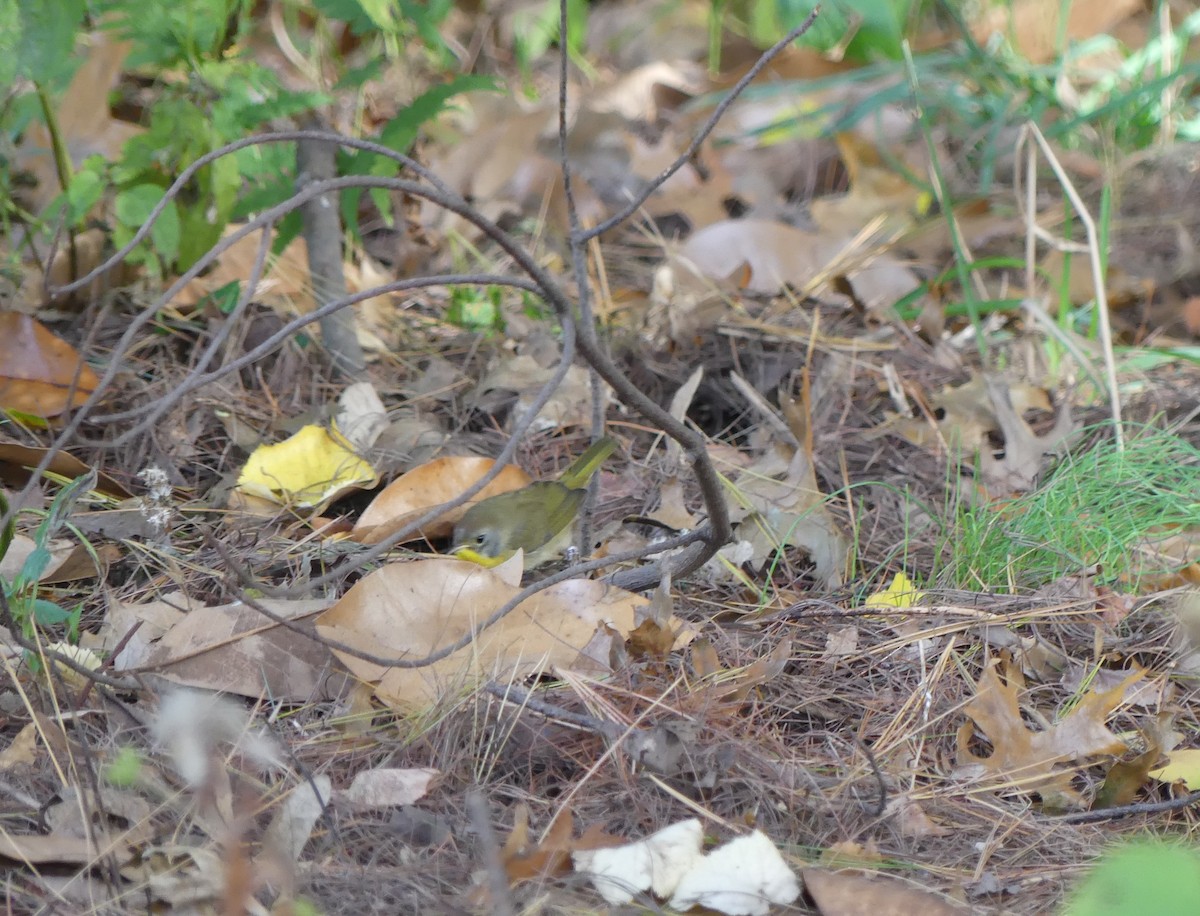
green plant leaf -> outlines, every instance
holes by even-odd
[[[15,0],[0,0],[0,85],[11,85],[15,82],[20,65],[19,54],[23,30],[20,14]]]
[[[122,745],[112,760],[105,765],[102,771],[105,781],[114,786],[121,788],[128,788],[135,785],[141,772],[143,759],[141,753],[135,748],[128,745]]]
[[[437,117],[447,109],[450,99],[464,93],[476,91],[500,91],[496,82],[491,76],[467,74],[458,76],[443,84],[430,88],[415,99],[386,124],[380,133],[380,142],[397,152],[406,153],[416,139],[421,126]]]
[[[81,61],[74,53],[75,38],[83,17],[85,6],[83,0],[56,0],[52,2],[25,2],[6,0],[0,7],[0,50],[5,52],[0,67],[0,85],[10,85],[13,77],[22,76],[40,84],[56,84],[66,81]],[[3,79],[7,72],[12,73],[8,80]]]
[[[44,599],[36,598],[32,602],[32,619],[38,626],[45,627],[57,626],[66,623],[71,619],[72,613],[64,609],[55,603]]]
[[[15,513],[9,516],[9,503],[1,491],[0,494],[0,540],[0,562],[4,559],[15,535]]]
[[[105,171],[106,165],[102,157],[94,156],[84,162],[82,166],[73,176],[66,195],[68,206],[68,218],[71,224],[78,226],[103,195],[106,186]]]
[[[181,219],[180,238],[176,264],[178,270],[185,270],[189,268],[221,238],[229,218],[211,220],[205,210],[197,206],[187,207]]]
[[[180,251],[181,235],[181,222],[178,208],[174,200],[170,200],[154,224],[151,231],[151,238],[159,255],[164,263],[168,265],[174,264]]]
[[[230,315],[235,308],[241,292],[241,280],[233,280],[208,294],[202,301],[205,305],[214,306],[221,314]]]
[[[897,60],[902,56],[901,45],[912,2],[906,0],[820,0],[821,11],[812,28],[799,39],[799,43],[828,51],[845,43],[844,52],[848,59],[867,61],[881,57]],[[764,46],[772,43],[803,22],[818,4],[818,0],[768,0],[751,5],[751,32],[755,41]]]
[[[216,207],[216,222],[222,226],[228,222],[233,211],[242,182],[237,160],[232,156],[223,156],[211,164],[211,184],[212,194]]]
[[[39,525],[34,540],[39,546],[47,544],[55,536],[65,523],[78,499],[95,487],[97,480],[97,472],[92,468],[86,473],[75,478],[61,489],[52,502],[43,521]]]
[[[364,35],[377,30],[393,33],[396,24],[393,13],[386,0],[314,0],[314,6],[325,17],[346,22],[355,35]]]
[[[14,580],[14,589],[19,590],[27,586],[36,584],[44,573],[52,559],[50,552],[42,543],[38,543],[26,558],[19,573]]]
[[[164,189],[154,184],[144,183],[133,186],[119,193],[115,201],[114,210],[118,220],[127,227],[136,231],[147,222],[152,212],[164,196]],[[178,255],[181,237],[181,224],[179,212],[175,200],[169,200],[151,228],[150,236],[156,252],[165,264],[172,264]]]
[[[359,89],[370,80],[378,78],[383,71],[385,62],[383,58],[374,58],[363,65],[349,68],[338,80],[333,87],[334,92]]]
[[[1194,849],[1163,842],[1144,841],[1131,844],[1108,853],[1100,860],[1072,897],[1064,911],[1064,916],[1141,916],[1148,913],[1157,916],[1190,916],[1195,913],[1200,894],[1200,857]]]

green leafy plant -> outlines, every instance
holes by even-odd
[[[777,0],[733,5],[733,10],[743,14],[749,35],[760,47],[768,47],[793,28],[799,25],[820,5],[820,13],[813,27],[800,39],[800,43],[856,61],[866,62],[882,57],[898,61],[913,5],[912,0]]]
[[[1000,163],[1011,151],[1011,130],[1030,121],[1041,125],[1046,138],[1063,148],[1100,147],[1137,151],[1158,142],[1167,122],[1178,138],[1200,138],[1200,97],[1191,92],[1169,92],[1173,86],[1192,86],[1200,75],[1200,64],[1184,54],[1200,31],[1200,11],[1187,16],[1172,32],[1139,48],[1128,48],[1106,35],[1064,49],[1058,59],[1042,65],[1029,62],[1004,43],[984,47],[974,40],[957,4],[938,4],[961,37],[956,45],[912,56],[912,73],[894,51],[907,32],[861,33],[872,51],[859,58],[870,62],[851,71],[801,83],[784,81],[751,87],[742,97],[747,101],[800,95],[829,101],[813,105],[801,118],[792,117],[754,129],[750,135],[779,139],[790,135],[813,136],[839,132],[882,115],[890,106],[915,107],[946,136],[960,139],[960,156],[978,173],[980,193],[990,192]],[[1080,60],[1101,49],[1121,63],[1088,83],[1068,107],[1063,101],[1062,86],[1078,76]],[[797,13],[764,30],[762,38],[774,40],[803,18]],[[900,8],[906,4],[881,2],[892,9],[896,29],[907,25],[910,14]],[[816,24],[806,37],[822,35],[832,7],[824,3]],[[874,3],[862,5],[863,29]],[[813,5],[805,0],[796,8],[807,13]],[[871,92],[849,91],[869,84]],[[852,42],[846,46],[847,56],[857,46]],[[696,104],[715,103],[715,95]],[[847,106],[848,95],[858,100]]]
[[[505,326],[502,310],[503,289],[496,286],[490,286],[482,290],[465,286],[457,286],[452,289],[450,303],[446,315],[447,321],[465,329],[475,331],[503,331]]]
[[[560,41],[561,21],[559,0],[546,0],[540,4],[533,4],[518,10],[513,22],[514,42],[514,52],[522,72],[528,75],[531,64],[552,46]],[[587,0],[567,0],[567,21],[566,50],[573,63],[586,71],[591,71],[591,65],[582,57],[586,39],[589,5]]]
[[[63,192],[46,215],[52,220],[64,215],[67,230],[79,229],[102,198],[112,197],[108,215],[114,244],[124,246],[162,205],[149,236],[129,257],[158,276],[188,268],[220,239],[229,223],[285,200],[294,193],[294,146],[271,143],[244,149],[203,166],[178,196],[164,202],[165,193],[179,172],[200,157],[282,119],[302,117],[332,101],[326,92],[287,90],[276,74],[245,51],[257,8],[250,0],[194,0],[148,5],[126,0],[99,0],[86,8],[96,19],[86,19],[83,0],[63,0],[62,9],[49,16],[50,4],[21,4],[17,13],[0,6],[0,26],[12,18],[20,52],[7,67],[36,87],[36,94],[11,97],[0,113],[0,126],[13,138],[39,116],[56,135],[56,106],[79,58],[74,52],[79,33],[100,22],[132,47],[123,65],[152,84],[142,121],[145,131],[125,142],[119,157],[92,156],[73,169],[64,148],[55,151]],[[452,6],[451,1],[384,3],[377,0],[320,0],[315,5],[321,17],[310,31],[317,37],[305,52],[319,61],[314,70],[339,73],[337,88],[353,87],[376,75],[387,61],[423,49],[432,63],[445,67],[453,58],[436,29]],[[440,113],[457,93],[495,87],[483,77],[460,76],[430,90],[384,125],[377,139],[392,149],[407,153],[421,126]],[[361,40],[365,66],[352,67],[329,41],[318,40],[340,22]],[[375,154],[342,154],[343,174],[393,175],[399,166]],[[357,232],[358,191],[342,196],[347,227]],[[296,214],[281,230],[278,251],[300,230]],[[386,196],[377,193],[375,202],[387,220],[392,209]],[[12,176],[0,170],[0,191],[11,186]],[[297,15],[302,5],[289,2],[284,15]],[[29,218],[4,205],[4,215]]]
[[[49,544],[65,525],[72,508],[80,498],[96,485],[96,473],[92,471],[73,480],[61,489],[44,515],[33,536],[34,548],[25,559],[19,571],[10,579],[0,578],[0,584],[14,621],[26,637],[32,637],[35,627],[65,626],[69,640],[77,640],[82,606],[69,610],[40,596],[39,583],[52,559]],[[9,517],[0,533],[0,560],[6,555],[15,536],[15,518]],[[10,516],[7,501],[0,494],[0,517]]]

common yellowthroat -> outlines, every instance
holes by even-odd
[[[574,524],[586,493],[586,485],[601,463],[616,449],[617,441],[605,436],[593,444],[570,465],[558,480],[534,482],[520,489],[492,496],[472,506],[454,528],[451,552],[460,557],[488,567],[496,566],[513,556],[518,549],[524,550],[526,569],[531,569],[555,558],[569,545],[574,531]]]

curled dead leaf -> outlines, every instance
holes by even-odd
[[[363,578],[317,621],[317,632],[370,654],[418,660],[475,633],[467,646],[428,666],[417,668],[386,667],[334,650],[355,676],[374,685],[378,698],[399,709],[421,708],[490,677],[504,682],[558,666],[572,666],[600,627],[611,627],[625,638],[634,627],[635,608],[646,599],[591,579],[565,581],[528,599],[490,628],[478,631],[486,619],[520,590],[506,564],[491,570],[449,557],[386,566]],[[588,659],[607,668],[608,655]]]
[[[42,418],[54,417],[69,408],[81,405],[95,391],[100,379],[72,346],[52,333],[32,316],[15,312],[0,312],[0,408]]]
[[[364,544],[378,543],[410,523],[431,508],[456,497],[483,477],[496,464],[492,459],[473,457],[443,457],[417,467],[395,480],[375,497],[359,519],[352,532],[351,537]],[[449,536],[455,524],[472,504],[488,497],[524,487],[532,481],[529,475],[515,465],[509,465],[470,502],[435,519],[414,535],[414,539],[422,537],[429,539]]]

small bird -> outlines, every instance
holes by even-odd
[[[451,553],[486,567],[494,567],[511,558],[519,548],[524,551],[526,569],[531,569],[555,559],[571,543],[578,514],[586,493],[586,485],[600,465],[616,448],[617,442],[609,437],[603,437],[593,444],[556,480],[534,482],[520,489],[492,496],[472,506],[454,528]]]

